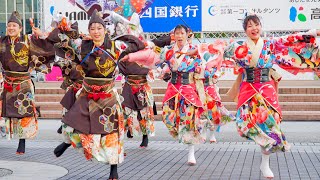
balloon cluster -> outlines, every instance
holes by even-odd
[[[136,13],[140,15],[144,13],[152,4],[155,1],[153,0],[116,0],[116,1],[119,6],[121,10],[122,7],[122,15],[125,17],[131,17],[133,13]]]
[[[104,15],[105,18],[108,14],[107,10],[108,11],[113,11],[127,18],[129,18],[134,14],[132,13],[136,13],[140,15],[144,13],[152,4],[155,0],[106,0],[102,1],[96,0],[85,0],[87,1],[81,0],[69,0],[69,1],[72,5],[77,6],[86,11],[88,14],[90,16],[94,9],[101,11]]]

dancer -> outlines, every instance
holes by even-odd
[[[216,142],[216,137],[215,139],[214,131],[220,132],[220,127],[231,121],[236,118],[223,106],[219,92],[219,88],[216,84],[218,80],[222,74],[221,72],[221,68],[223,61],[223,55],[225,46],[224,42],[218,40],[213,43],[208,44],[204,43],[198,45],[198,52],[202,59],[205,64],[204,77],[205,77],[204,81],[205,99],[206,107],[205,116],[208,120],[206,126],[208,130],[207,134],[209,134],[209,139],[210,143]],[[198,95],[201,96],[201,94]]]
[[[277,84],[281,78],[272,68],[273,64],[278,64],[285,69],[298,71],[303,68],[308,68],[311,70],[315,68],[319,68],[319,50],[316,44],[315,36],[320,35],[320,31],[312,30],[305,33],[299,33],[272,39],[263,40],[260,36],[261,32],[261,22],[258,16],[253,14],[245,17],[243,21],[243,27],[248,38],[244,41],[237,41],[233,43],[226,49],[224,54],[225,58],[229,58],[234,59],[237,65],[241,68],[240,71],[241,72],[232,88],[229,90],[228,95],[237,101],[236,122],[239,134],[243,137],[253,140],[261,146],[262,154],[262,160],[260,168],[264,177],[273,178],[274,175],[269,166],[269,155],[274,152],[281,151],[287,151],[290,147],[283,133],[280,128],[280,123],[282,119],[282,115],[278,99],[277,90]]]
[[[56,55],[56,59],[59,59],[55,63],[55,65],[61,68],[63,77],[63,81],[60,88],[67,90],[60,103],[63,107],[63,117],[66,115],[76,101],[76,95],[82,87],[82,82],[85,75],[81,65],[77,64],[75,61],[76,56],[70,56],[70,54],[61,47],[55,47]],[[64,34],[73,41],[77,41],[79,37],[78,26],[77,22],[71,24],[70,28],[66,27],[67,26],[62,26],[62,22],[64,22],[64,16],[61,21],[57,28],[51,33],[51,37],[56,37],[55,42],[59,42],[59,34]],[[54,153],[56,157],[60,157],[71,144],[69,137],[63,136],[64,142],[55,148]],[[57,133],[62,134],[62,130],[63,122],[57,131]]]
[[[180,143],[188,144],[189,148],[188,163],[190,165],[196,165],[196,160],[194,156],[194,145],[197,144],[204,143],[206,138],[203,131],[206,121],[201,120],[200,117],[203,111],[203,104],[199,97],[196,89],[203,89],[203,69],[201,65],[202,61],[197,56],[197,48],[191,44],[187,42],[189,30],[184,25],[177,25],[174,30],[174,41],[173,45],[164,47],[160,54],[160,60],[166,64],[163,68],[163,75],[171,71],[171,80],[168,85],[163,102],[163,121],[169,130],[170,134],[175,138],[178,138]],[[128,57],[129,61],[134,58],[135,53]]]
[[[9,18],[7,25],[7,35],[0,38],[1,48],[1,61],[3,68],[4,86],[1,98],[2,104],[1,113],[2,121],[5,121],[6,131],[6,135],[8,139],[15,138],[19,138],[19,144],[16,153],[21,155],[25,153],[25,145],[26,139],[31,139],[35,137],[38,131],[37,115],[36,111],[34,93],[34,88],[29,71],[32,69],[43,72],[49,72],[50,64],[54,59],[54,55],[53,44],[42,36],[38,37],[33,35],[21,35],[22,27],[21,17],[17,11],[14,11]],[[33,33],[37,34],[41,34],[41,30],[31,25]]]
[[[63,107],[62,115],[64,116],[70,109],[74,103],[76,99],[76,93],[80,90],[82,86],[82,82],[84,75],[84,73],[81,65],[78,65],[75,61],[74,63],[75,56],[70,56],[69,52],[60,47],[55,47],[56,57],[56,61],[54,65],[60,68],[62,72],[63,77],[63,81],[61,85],[61,89],[67,90],[60,103]],[[61,25],[67,20],[63,16],[56,26],[60,28],[55,28],[55,31],[51,32],[51,37],[58,37],[58,34],[62,33],[68,36],[71,40],[75,41],[79,38],[81,38],[78,31],[78,22],[71,24],[69,28],[66,22],[65,25]],[[57,131],[60,135],[62,132],[62,125]],[[55,39],[54,42],[59,42],[59,39]],[[68,31],[64,30],[68,28]]]
[[[189,148],[188,161],[188,165],[196,165],[196,160],[194,154],[194,145],[197,144],[204,143],[206,139],[204,130],[205,120],[201,120],[200,117],[203,112],[204,100],[201,101],[197,91],[202,90],[203,92],[203,76],[204,70],[202,64],[202,60],[198,58],[196,53],[198,48],[187,42],[189,31],[184,25],[177,25],[174,30],[174,37],[175,43],[170,46],[166,46],[161,53],[160,59],[166,63],[168,69],[171,73],[171,77],[163,102],[163,121],[169,130],[170,134],[175,138],[178,138],[180,143],[188,144]],[[164,72],[168,72],[164,68]]]
[[[63,43],[64,48],[73,49],[76,54],[79,54],[79,59],[74,61],[81,65],[85,75],[79,96],[76,101],[68,112],[63,118],[63,134],[68,136],[73,147],[79,149],[83,149],[84,155],[88,160],[93,159],[103,163],[111,165],[111,169],[109,179],[118,179],[117,165],[123,161],[123,147],[124,125],[123,112],[121,106],[121,99],[114,87],[114,73],[119,59],[129,53],[144,49],[144,44],[138,39],[133,36],[124,36],[118,37],[116,41],[111,41],[106,34],[105,22],[101,18],[96,10],[94,11],[89,22],[88,29],[92,40],[84,40],[77,45],[73,43],[71,47],[68,43]],[[69,39],[64,36],[63,38]],[[82,46],[77,48],[78,45]]]
[[[125,76],[125,83],[123,84],[122,95],[125,98],[122,104],[124,108],[124,113],[126,121],[127,130],[127,137],[131,138],[142,134],[142,141],[140,145],[141,148],[144,148],[148,146],[148,136],[154,136],[154,121],[155,105],[151,87],[148,83],[148,79],[153,79],[153,72],[151,68],[141,66],[141,65],[135,62],[123,61],[119,61],[119,72]],[[154,40],[153,43],[158,47],[162,45],[162,47],[170,44],[171,40],[170,36],[167,36],[160,39]]]
[[[124,99],[122,103],[123,109],[124,109],[125,125],[127,132],[127,137],[132,138],[136,136],[142,135],[142,141],[139,147],[144,148],[148,146],[148,136],[155,136],[154,123],[154,116],[156,113],[156,109],[151,87],[148,82],[153,80],[153,71],[151,67],[144,66],[136,62],[120,61],[119,64],[119,73],[124,76],[124,80],[121,94]],[[122,31],[115,31],[116,35],[125,34],[133,35],[145,42],[149,50],[151,48],[160,50],[160,48],[170,44],[171,40],[170,36],[165,36],[152,40],[152,42],[145,40],[140,22],[139,16],[135,13],[131,16],[130,21],[115,12],[107,11],[110,15],[107,17],[116,25],[115,29],[119,29]],[[140,53],[136,53],[137,56],[144,56]],[[143,61],[147,61],[147,56]]]

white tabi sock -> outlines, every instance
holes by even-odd
[[[192,166],[196,164],[196,160],[194,154],[194,145],[189,145],[189,150],[188,159],[188,163],[191,167]]]
[[[265,178],[273,178],[274,176],[274,175],[269,166],[269,161],[270,155],[265,155],[267,154],[262,153],[262,161],[260,167],[260,169],[262,173]]]

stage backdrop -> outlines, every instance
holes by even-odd
[[[270,30],[274,31],[281,30],[302,30],[315,28],[319,28],[320,20],[320,0],[222,0],[202,0],[202,31],[242,31],[242,20],[244,17],[246,12],[253,12],[262,18],[263,30]]]

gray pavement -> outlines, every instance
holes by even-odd
[[[281,127],[286,136],[287,140],[290,142],[298,142],[302,143],[309,142],[320,142],[320,121],[314,121],[310,122],[302,121],[286,121],[281,123]],[[61,139],[60,135],[55,132],[61,124],[59,120],[39,120],[39,134],[36,139],[43,140],[59,140]],[[226,125],[221,127],[221,133],[215,132],[218,141],[225,142],[250,142],[245,139],[240,137],[237,132],[235,122],[231,122]],[[156,137],[151,137],[151,141],[175,141],[169,134],[167,129],[162,121],[156,121],[155,123],[156,133]],[[141,139],[135,138],[132,140],[139,140]]]
[[[145,149],[138,149],[140,143],[137,139],[125,141],[125,149],[127,156],[124,161],[119,167],[119,173],[120,179],[235,179],[263,179],[259,169],[261,158],[260,148],[254,143],[243,139],[239,137],[235,130],[235,124],[231,123],[221,129],[221,133],[217,134],[218,143],[198,145],[195,153],[197,160],[197,166],[189,166],[186,164],[187,158],[187,146],[174,141],[168,134],[162,122],[156,122],[156,136],[149,139],[150,141],[149,147]],[[4,139],[0,140],[0,179],[4,178],[11,179],[27,179],[31,177],[36,179],[107,179],[110,167],[102,164],[85,160],[84,156],[70,147],[62,157],[56,158],[53,154],[53,150],[60,142],[60,136],[55,133],[56,129],[60,126],[60,121],[48,120],[40,120],[40,134],[35,140],[27,141],[26,155],[20,156],[15,155],[17,144],[17,140],[8,141]],[[320,122],[283,122],[282,128],[292,146],[291,152],[273,154],[271,157],[271,168],[275,175],[275,179],[320,179]],[[46,170],[45,167],[39,168],[42,164],[57,169],[55,170]],[[9,171],[13,171],[11,175],[1,177],[1,174]],[[25,163],[17,168],[8,164],[18,164]],[[21,176],[24,172],[29,176]]]

